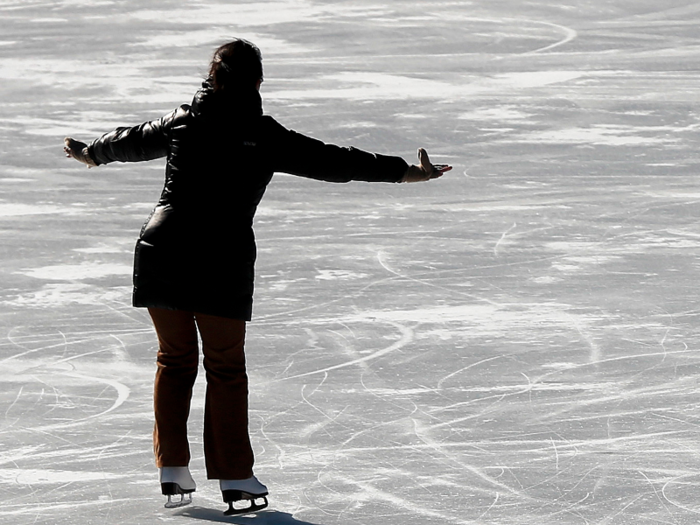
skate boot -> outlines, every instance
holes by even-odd
[[[188,467],[163,467],[159,469],[162,494],[167,496],[168,500],[165,504],[165,508],[178,508],[192,503],[192,498],[191,494],[196,490],[196,485],[189,471]],[[173,495],[180,495],[180,501],[175,501],[171,500]]]
[[[253,513],[265,508],[268,506],[268,501],[266,496],[268,495],[267,487],[260,483],[255,476],[242,480],[220,480],[220,487],[224,502],[229,504],[229,508],[223,514],[228,515],[247,513]]]

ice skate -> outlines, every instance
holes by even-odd
[[[192,503],[192,494],[196,489],[196,485],[189,471],[188,467],[163,467],[159,469],[162,494],[167,496],[168,500],[165,504],[165,508],[178,508]],[[171,497],[175,495],[180,495],[180,501],[173,501]]]
[[[220,480],[220,486],[224,502],[229,504],[229,508],[223,514],[228,515],[256,512],[268,506],[267,494],[268,495],[267,487],[260,483],[254,475],[253,477],[243,480]]]

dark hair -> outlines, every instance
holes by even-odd
[[[214,91],[218,91],[228,86],[237,89],[247,89],[254,86],[263,78],[262,57],[259,49],[249,41],[242,39],[235,39],[230,42],[219,47],[214,53],[210,67],[209,75],[214,87]]]

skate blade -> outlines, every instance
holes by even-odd
[[[233,506],[233,502],[229,502],[229,508],[224,513],[225,516],[254,513],[268,507],[268,502],[267,497],[263,496],[249,499],[236,500],[237,503],[246,501],[250,503],[247,507],[241,507],[237,508]]]
[[[168,501],[164,505],[165,508],[170,509],[178,508],[186,506],[192,504],[192,498],[191,494],[182,494],[180,501],[173,501],[170,495],[168,495]]]

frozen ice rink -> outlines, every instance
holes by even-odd
[[[696,524],[700,519],[700,306],[700,185],[700,2],[687,0],[534,0],[197,1],[0,0],[0,226],[2,233],[0,311],[0,522],[4,524],[128,524],[221,522],[252,525],[561,524]],[[254,516],[224,518],[217,483],[205,480],[201,446],[203,374],[198,383],[190,431],[198,489],[192,507],[164,510],[151,448],[155,336],[146,313],[129,306],[133,241],[161,190],[164,162],[85,169],[62,156],[63,136],[89,140],[120,125],[136,125],[192,100],[214,48],[234,35],[249,38],[262,48],[266,79],[262,89],[265,110],[286,126],[330,142],[400,155],[413,163],[418,146],[455,169],[440,180],[414,185],[328,184],[276,175],[255,221],[259,245],[254,320],[249,326],[248,353],[256,475],[270,487],[270,510]]]

